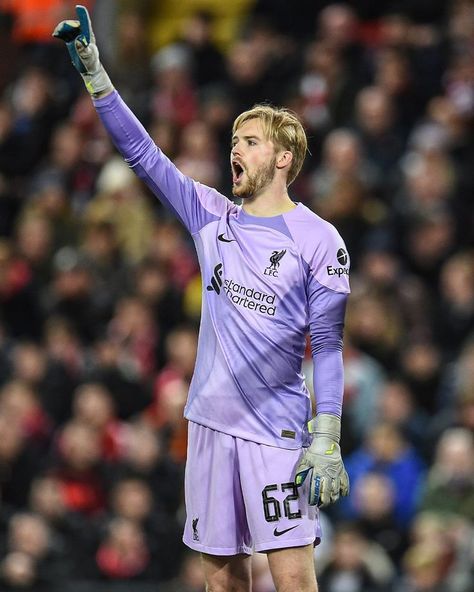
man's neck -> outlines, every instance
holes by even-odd
[[[260,194],[243,200],[242,208],[248,214],[259,217],[270,217],[280,215],[294,209],[296,205],[291,199],[286,191],[283,193],[272,192],[270,188]]]

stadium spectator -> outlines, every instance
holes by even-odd
[[[29,442],[20,422],[2,414],[0,418],[0,482],[2,494],[2,502],[6,507],[19,508],[24,508],[27,502],[29,489],[37,471],[41,468],[42,457],[38,448]]]
[[[64,582],[70,566],[68,562],[69,558],[63,552],[53,531],[42,517],[36,514],[25,512],[19,512],[11,516],[9,522],[5,553],[1,561],[0,576],[7,589],[34,589],[47,590],[49,586]]]
[[[140,300],[149,306],[159,330],[157,337],[156,366],[161,369],[167,360],[166,345],[167,336],[177,326],[184,322],[185,316],[183,309],[183,293],[173,285],[165,267],[157,262],[146,259],[135,267],[133,280],[134,290]]]
[[[103,512],[106,505],[106,486],[104,470],[100,465],[102,460],[100,436],[93,427],[74,419],[66,423],[58,435],[56,446],[56,456],[51,460],[48,475],[55,477],[59,483],[65,506],[70,511],[81,513],[85,516],[94,516]]]
[[[362,446],[350,455],[347,460],[348,470],[353,488],[357,488],[359,480],[369,473],[378,472],[387,477],[392,485],[394,493],[394,515],[400,528],[406,528],[415,514],[419,501],[424,474],[424,464],[419,453],[410,445],[398,427],[392,424],[379,422],[369,429],[365,441]],[[343,513],[347,513],[348,517],[357,517],[356,500],[353,496],[339,504]],[[405,485],[402,489],[396,485],[402,480]]]
[[[474,329],[474,264],[473,253],[461,251],[450,257],[443,266],[440,277],[440,298],[434,312],[438,322],[433,324],[436,328],[435,334],[437,341],[448,360],[456,358],[466,344]]]
[[[194,84],[201,90],[207,86],[216,83],[220,83],[225,76],[225,61],[222,53],[214,42],[212,38],[213,14],[204,10],[198,11],[190,15],[183,25],[182,42],[189,51],[191,59],[191,68]]]
[[[174,220],[164,219],[160,218],[156,220],[149,245],[147,256],[151,261],[156,263],[164,268],[171,282],[172,286],[182,291],[188,283],[197,273],[197,263],[196,256],[188,242],[184,238],[182,226]]]
[[[135,264],[142,259],[146,252],[152,236],[153,226],[153,211],[141,187],[137,182],[132,172],[126,164],[114,155],[106,161],[96,180],[97,192],[87,205],[84,218],[91,224],[112,224],[116,241],[126,261]]]
[[[128,368],[129,372],[139,380],[144,382],[152,377],[156,368],[156,362],[155,355],[158,338],[158,328],[153,317],[151,308],[146,303],[134,296],[127,296],[119,298],[114,313],[106,328],[106,333],[110,341],[118,347],[118,355],[123,365]]]
[[[12,380],[3,384],[0,390],[0,414],[10,421],[19,425],[22,432],[29,442],[40,448],[46,449],[51,434],[52,426],[52,422],[43,410],[39,396],[29,385],[18,380]]]
[[[146,27],[146,17],[139,8],[133,7],[131,3],[126,11],[122,11],[117,14],[112,51],[109,51],[107,60],[114,77],[117,81],[117,86],[134,110],[143,118],[148,115],[149,108],[148,104],[149,92],[152,81],[152,72],[150,60],[151,52],[151,47],[146,35],[143,35],[143,31]]]
[[[104,331],[104,324],[107,312],[103,307],[103,302],[94,290],[93,277],[88,262],[79,250],[67,245],[56,252],[53,259],[53,276],[48,288],[48,292],[45,296],[44,305],[46,315],[62,316],[74,327],[84,344],[89,344],[100,334]]]
[[[155,118],[160,117],[169,121],[181,129],[194,120],[197,115],[198,106],[197,99],[197,91],[192,76],[191,54],[188,48],[183,45],[176,43],[160,49],[152,58],[152,63],[154,80],[152,96],[150,98],[151,116]]]
[[[401,528],[395,517],[395,495],[393,482],[384,475],[376,472],[366,474],[360,479],[353,493],[358,517],[356,521],[357,526],[367,539],[378,543],[385,551],[398,571],[401,559],[408,545],[408,534],[406,529]]]
[[[17,344],[12,350],[10,358],[10,377],[19,380],[30,386],[38,395],[46,415],[57,425],[69,417],[72,394],[75,383],[61,362],[49,359],[44,349],[34,342],[26,341]]]
[[[55,246],[55,242],[53,234],[53,225],[51,220],[40,214],[25,212],[25,215],[19,220],[17,228],[16,245],[16,249],[25,262],[29,267],[31,271],[36,290],[43,294],[47,288],[48,284],[51,279],[50,274],[50,262]]]
[[[428,415],[421,410],[416,404],[415,397],[408,385],[403,380],[392,379],[385,383],[381,389],[377,394],[377,406],[376,422],[389,423],[396,426],[405,436],[410,444],[417,450],[422,451],[425,437],[425,432],[428,419]]]
[[[47,524],[53,534],[55,545],[62,552],[64,561],[68,561],[67,570],[67,577],[74,579],[91,578],[93,573],[92,564],[93,553],[97,545],[98,535],[96,525],[79,512],[72,511],[67,508],[66,502],[63,492],[61,482],[58,478],[44,474],[36,477],[31,484],[28,507],[29,511],[42,518]]]
[[[109,337],[104,336],[96,341],[89,352],[85,369],[82,375],[84,381],[103,384],[113,396],[117,415],[121,419],[129,419],[141,411],[149,404],[151,398],[149,385],[141,379],[140,375],[136,372],[137,368],[130,365],[121,355],[121,345]]]
[[[420,333],[422,337],[409,340],[399,355],[400,367],[400,374],[409,387],[415,398],[421,412],[425,412],[432,416],[440,410],[444,404],[441,393],[443,377],[442,352],[435,342],[427,337],[428,333]],[[434,325],[428,324],[432,329]]]
[[[101,458],[107,461],[114,461],[119,460],[123,457],[127,432],[127,424],[116,417],[115,406],[112,396],[102,384],[84,383],[75,390],[74,394],[72,419],[94,429],[99,437],[101,449]]]
[[[424,589],[434,585],[434,589],[461,590],[470,590],[472,586],[472,532],[468,521],[452,514],[441,514],[436,512],[422,511],[415,518],[410,529],[411,545],[407,551],[406,556],[405,567],[397,584],[397,591],[404,586],[409,589],[411,579],[415,580],[417,585]],[[422,561],[414,561],[415,565],[411,566],[410,558],[412,551],[416,558],[421,555]],[[440,560],[433,566],[433,555]]]
[[[404,559],[404,578],[401,580],[399,588],[395,587],[396,592],[434,592],[449,591],[453,590],[447,580],[447,574],[449,574],[451,560],[450,553],[450,549],[438,541],[430,541],[419,545],[413,545],[406,553]]]
[[[95,557],[97,569],[100,578],[112,581],[122,580],[133,581],[150,579],[150,571],[153,566],[150,549],[142,528],[136,523],[125,518],[112,518],[106,528],[106,531],[100,543]]]
[[[390,590],[395,574],[393,566],[385,551],[376,543],[368,540],[357,527],[350,524],[342,524],[335,533],[333,551],[332,555],[319,576],[322,589],[332,592],[337,592],[341,587],[352,592],[379,592]]]
[[[177,576],[183,551],[181,543],[181,527],[176,519],[164,511],[157,504],[150,486],[147,481],[136,477],[124,477],[116,482],[111,488],[109,497],[110,501],[110,516],[127,520],[141,528],[153,558],[153,563],[148,571],[150,579],[167,580]]]
[[[364,238],[364,243],[361,254],[356,281],[360,282],[360,289],[364,288],[395,304],[401,313],[402,325],[410,339],[420,339],[430,332],[430,310],[426,310],[426,302],[429,297],[425,287],[418,277],[407,269],[405,263],[395,249],[394,239],[386,217],[381,225],[377,224],[372,234]]]
[[[180,171],[206,185],[213,186],[220,185],[220,169],[216,158],[217,148],[211,129],[202,121],[198,120],[190,123],[184,128],[181,137],[181,145],[175,158],[175,162]]]
[[[33,338],[38,338],[41,332],[41,318],[40,303],[38,302],[33,275],[26,261],[16,253],[12,241],[5,238],[0,238],[0,301],[2,309],[2,322],[7,335],[15,340]]]
[[[404,138],[396,119],[395,109],[391,98],[384,90],[376,86],[362,88],[356,97],[355,114],[355,126],[360,135],[364,151],[371,165],[375,167],[377,182],[376,186],[378,195],[387,201],[391,188],[390,179],[395,177],[395,168],[403,154],[404,144]]]
[[[421,509],[445,513],[450,513],[462,516],[470,520],[474,519],[474,443],[472,433],[462,428],[450,428],[444,432],[438,442],[434,461],[428,474],[426,484],[420,504]]]
[[[385,370],[393,372],[397,367],[397,359],[403,336],[404,327],[401,321],[401,314],[395,302],[391,300],[388,296],[369,291],[366,287],[362,286],[360,292],[354,292],[348,306],[350,313],[346,325],[348,335],[354,346],[372,357],[383,366]]]
[[[134,422],[130,426],[126,443],[125,455],[122,462],[113,467],[111,473],[115,480],[126,477],[132,477],[146,481],[151,488],[157,508],[171,515],[175,515],[182,503],[182,467],[173,461],[163,446],[161,434],[145,424],[138,422]]]
[[[343,419],[347,437],[344,444],[348,449],[352,450],[360,444],[368,430],[375,420],[376,414],[377,395],[387,380],[387,376],[382,366],[371,356],[354,346],[349,336],[346,336],[344,360],[345,368],[345,388],[344,392],[345,404],[345,411]]]
[[[145,412],[145,419],[151,423],[155,428],[161,429],[167,440],[170,452],[175,461],[183,463],[186,455],[187,425],[183,418],[183,411],[196,357],[197,345],[197,333],[193,327],[181,326],[170,332],[166,340],[166,350],[168,362],[156,377],[154,388],[153,402]]]

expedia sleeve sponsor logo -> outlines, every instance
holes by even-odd
[[[326,265],[327,274],[330,276],[335,276],[340,277],[345,275],[349,276],[349,271],[348,267],[335,267],[331,265]],[[336,256],[337,260],[341,265],[346,266],[348,262],[348,255],[345,249],[341,248],[337,251]]]
[[[344,275],[349,275],[349,271],[348,268],[340,267],[334,267],[330,265],[329,264],[326,268],[329,276],[336,276],[340,277]]]
[[[346,251],[342,248],[340,248],[337,252],[336,256],[338,261],[341,265],[347,265],[348,259],[348,255]]]

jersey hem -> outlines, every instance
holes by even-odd
[[[254,434],[238,430],[229,429],[228,427],[212,421],[195,416],[185,414],[184,416],[187,420],[192,422],[214,430],[237,438],[255,443],[287,450],[298,450],[304,447],[302,440],[296,440],[293,446],[283,445],[280,440],[268,440]]]

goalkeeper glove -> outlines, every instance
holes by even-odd
[[[319,414],[308,423],[309,432],[312,436],[311,445],[306,449],[296,470],[295,482],[296,486],[301,486],[310,474],[309,505],[325,506],[336,501],[340,495],[347,496],[349,492],[349,479],[342,460],[339,443],[341,423],[339,417],[329,414]]]
[[[95,36],[93,32],[89,15],[87,8],[81,5],[76,5],[76,13],[79,20],[66,20],[59,23],[56,27],[53,33],[54,37],[61,39],[65,42],[73,64],[84,80],[88,92],[95,98],[106,95],[113,90],[113,86],[99,59],[99,52],[95,40]]]

